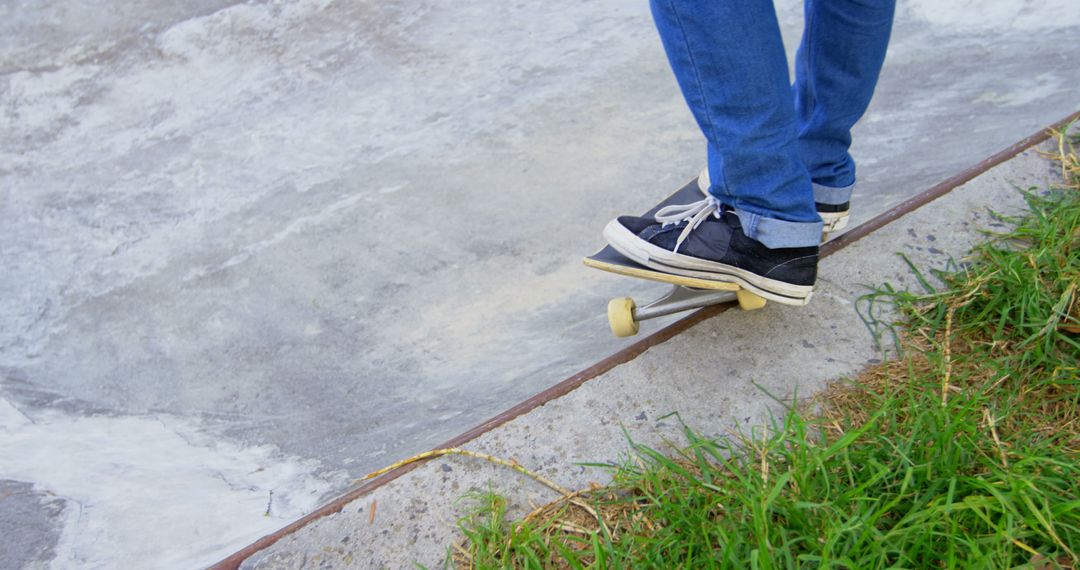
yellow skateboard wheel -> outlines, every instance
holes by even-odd
[[[747,311],[760,309],[764,307],[766,303],[766,299],[745,289],[739,289],[736,293],[737,298],[740,308]],[[609,309],[609,316],[610,314],[610,307]]]
[[[633,336],[637,334],[639,330],[639,323],[635,321],[634,316],[636,305],[633,299],[629,297],[613,298],[608,305],[608,318],[610,327],[614,335],[621,338]]]

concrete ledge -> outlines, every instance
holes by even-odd
[[[856,300],[868,291],[867,286],[888,282],[899,288],[916,285],[897,253],[902,253],[922,268],[942,267],[983,239],[980,232],[1002,226],[988,212],[1014,213],[1025,206],[1015,187],[1043,186],[1058,175],[1049,162],[1030,147],[1041,134],[1010,147],[966,174],[939,185],[942,196],[907,215],[890,215],[870,233],[857,229],[827,250],[832,254],[822,261],[817,294],[810,306],[800,309],[771,306],[759,312],[728,311],[718,318],[706,319],[718,311],[703,311],[631,350],[626,361],[590,379],[580,377],[561,389],[563,396],[520,409],[520,416],[489,422],[470,435],[466,448],[507,458],[573,489],[605,480],[604,472],[574,463],[617,461],[627,448],[623,428],[638,442],[658,446],[681,441],[679,421],[662,416],[677,411],[685,423],[710,436],[758,427],[783,410],[774,400],[812,393],[833,380],[856,373],[883,357],[855,309]],[[554,498],[548,489],[505,469],[467,458],[450,457],[419,464],[360,496],[355,491],[332,508],[337,511],[257,544],[216,566],[222,568],[412,568],[412,562],[439,567],[456,535],[455,522],[470,506],[459,499],[470,491],[492,489],[507,496],[519,512]]]

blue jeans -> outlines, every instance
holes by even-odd
[[[849,202],[855,181],[855,165],[848,151],[851,141],[850,129],[866,110],[879,76],[891,30],[896,0],[805,0],[805,31],[796,55],[794,87],[790,83],[787,61],[772,0],[651,0],[652,13],[681,91],[706,138],[712,195],[738,213],[745,233],[770,248],[811,246],[820,243],[822,224],[814,203],[839,204]]]

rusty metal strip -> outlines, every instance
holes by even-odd
[[[1060,130],[1070,123],[1080,121],[1080,110],[1063,119],[1023,139],[957,174],[910,198],[822,246],[820,256],[825,257],[843,248],[888,224],[902,216],[944,195],[994,167],[1016,156],[1022,152],[1050,138],[1051,131]]]
[[[732,308],[733,303],[704,308],[644,338],[549,388],[512,407],[435,448],[459,447],[487,432],[551,401],[570,393],[586,382],[620,365],[632,360],[649,349],[668,340],[703,321]],[[1080,120],[1080,110],[1065,118],[1027,137],[932,187],[906,200],[822,246],[821,257],[830,255],[975,178],[979,175],[1049,138],[1051,131]],[[289,525],[260,539],[211,567],[210,570],[236,570],[242,562],[255,553],[272,545],[282,538],[323,517],[340,512],[350,502],[404,475],[426,462],[409,464],[362,484]]]

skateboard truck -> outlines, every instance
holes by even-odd
[[[753,310],[762,308],[766,303],[765,299],[749,291],[742,289],[736,291],[724,290],[697,289],[674,284],[663,296],[639,308],[634,300],[629,297],[614,298],[609,302],[607,312],[609,324],[614,335],[621,338],[635,335],[639,330],[640,322],[647,320],[713,305],[737,301],[743,310]]]

